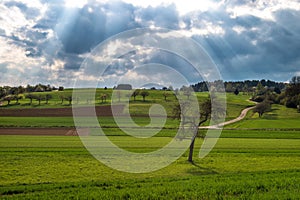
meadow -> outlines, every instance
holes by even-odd
[[[81,142],[80,138],[75,136],[29,136],[0,135],[0,152],[1,156],[0,175],[0,199],[7,199],[300,199],[300,132],[299,128],[300,114],[294,109],[289,109],[279,105],[273,105],[271,112],[265,113],[261,119],[250,111],[244,120],[226,126],[223,130],[221,136],[213,150],[203,159],[198,158],[198,154],[203,138],[197,138],[193,164],[186,161],[188,152],[170,165],[155,172],[138,174],[117,171],[106,166],[94,158],[86,149]],[[140,153],[153,151],[166,145],[175,135],[180,121],[167,117],[167,122],[163,129],[154,137],[147,139],[139,139],[128,136],[118,128],[112,117],[102,117],[98,119],[105,133],[113,143],[128,151]],[[0,127],[74,127],[73,117],[0,117]],[[171,108],[175,99],[170,95],[165,102],[161,91],[151,91],[144,103],[139,96],[136,101],[131,101],[129,106],[133,115],[147,114],[150,106],[154,103],[162,104],[167,110]],[[241,95],[227,94],[227,121],[238,116],[241,110],[252,105],[247,95]],[[48,107],[64,107],[69,105],[60,104],[59,98],[50,100],[49,105],[28,105],[27,99],[20,100],[20,105],[6,106],[2,109]],[[147,117],[133,116],[134,121],[141,126],[147,125],[151,120]],[[208,96],[208,93],[196,93],[199,101]],[[109,101],[104,104],[98,98],[97,105],[107,105]],[[99,95],[105,91],[101,89],[96,91]]]
[[[300,163],[299,159],[300,153],[300,143],[299,132],[294,132],[278,139],[277,136],[262,138],[243,137],[243,131],[231,131],[237,135],[241,133],[239,138],[221,138],[211,153],[203,159],[195,158],[195,163],[191,164],[186,161],[186,154],[169,166],[160,170],[151,173],[135,174],[120,172],[109,168],[92,157],[82,145],[78,137],[64,136],[0,136],[1,156],[0,176],[1,180],[0,194],[2,199],[69,199],[73,198],[86,199],[109,199],[113,198],[122,199],[142,199],[146,198],[153,199],[169,198],[180,199],[229,199],[234,198],[245,199],[271,199],[297,199],[300,187]],[[154,137],[144,143],[138,142],[126,136],[110,136],[110,140],[127,150],[137,152],[144,152],[145,148],[152,150],[159,148],[169,141],[170,137]],[[196,149],[200,148],[202,140],[198,139],[196,145]]]

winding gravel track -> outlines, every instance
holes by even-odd
[[[218,129],[223,127],[223,126],[231,124],[239,121],[243,119],[244,119],[247,114],[249,110],[253,109],[256,106],[251,106],[253,107],[249,107],[243,110],[242,111],[240,115],[236,118],[229,121],[224,122],[216,125],[208,126],[202,126],[198,128],[200,129]]]

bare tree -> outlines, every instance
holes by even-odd
[[[101,94],[101,97],[100,97],[102,101],[102,105],[105,101],[106,103],[107,95],[107,94]]]
[[[45,97],[41,95],[38,95],[34,98],[38,101],[38,105],[40,105],[42,100],[45,100]]]
[[[30,99],[30,104],[29,102],[30,106],[32,104],[32,100],[35,99],[35,95],[28,93],[30,94],[28,94],[24,97]]]
[[[45,95],[46,104],[48,104],[48,102],[51,98],[52,100],[52,95],[48,94]]]
[[[23,98],[23,96],[19,95],[15,95],[14,94],[13,99],[16,100],[16,104],[19,104],[19,100]]]
[[[167,92],[163,92],[164,100],[167,101],[167,97],[169,96],[169,93]]]
[[[59,95],[59,97],[61,100],[61,104],[63,104],[65,97],[63,95]]]
[[[15,98],[11,95],[9,95],[2,98],[4,99],[2,100],[7,101],[7,105],[10,105],[10,102]]]
[[[73,97],[72,96],[68,96],[64,99],[66,100],[70,103],[68,104],[71,105],[73,100]]]
[[[134,99],[135,102],[136,100],[136,96],[138,96],[140,92],[139,90],[135,90],[132,94],[132,95]]]
[[[145,101],[146,96],[149,96],[149,92],[145,90],[144,90],[140,92],[140,94],[143,98],[144,103]]]
[[[187,101],[184,102],[184,104],[177,104],[173,110],[173,114],[175,118],[180,119],[183,121],[181,123],[184,127],[186,123],[190,123],[193,128],[194,133],[193,133],[190,144],[189,149],[188,161],[193,163],[193,156],[195,141],[198,136],[199,136],[200,132],[199,133],[199,128],[202,124],[211,119],[215,120],[219,118],[224,116],[226,112],[224,108],[221,105],[216,98],[217,97],[212,97],[205,100],[205,101],[200,104],[200,112],[198,116],[200,116],[200,119],[188,119],[188,115],[187,113],[194,109],[192,104],[191,104]],[[203,136],[204,138],[204,133]]]

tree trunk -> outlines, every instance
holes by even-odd
[[[188,160],[189,162],[193,163],[193,154],[195,141],[196,137],[193,137],[193,138],[190,145],[189,149],[189,153]]]
[[[189,152],[188,161],[192,163],[193,163],[193,153],[194,149],[195,141],[199,132],[198,127],[200,127],[202,123],[206,122],[208,120],[208,116],[205,116],[205,120],[204,118],[203,120],[199,122],[198,126],[195,127],[195,132],[193,137],[191,141],[190,147],[189,148]]]

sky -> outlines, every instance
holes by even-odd
[[[137,48],[128,52],[124,51],[122,55],[108,63],[105,73],[99,74],[96,67],[83,71],[82,62],[90,56],[96,47],[126,31],[142,28],[161,29],[168,29],[194,41],[205,51],[215,65],[222,80],[254,80],[267,79],[286,82],[290,80],[292,76],[300,75],[300,2],[296,0],[205,0],[198,1],[186,0],[149,1],[137,0],[110,1],[106,0],[14,0],[0,0],[0,85],[9,85],[13,86],[42,83],[58,86],[73,87],[75,81],[80,80],[83,87],[87,86],[111,87],[119,83],[132,80],[138,86],[151,83],[166,86],[184,83],[178,79],[189,76],[188,83],[195,83],[204,79],[207,74],[195,75],[192,64],[176,53],[157,49],[143,49]],[[149,79],[149,73],[153,78]],[[178,50],[182,47],[177,46]]]

